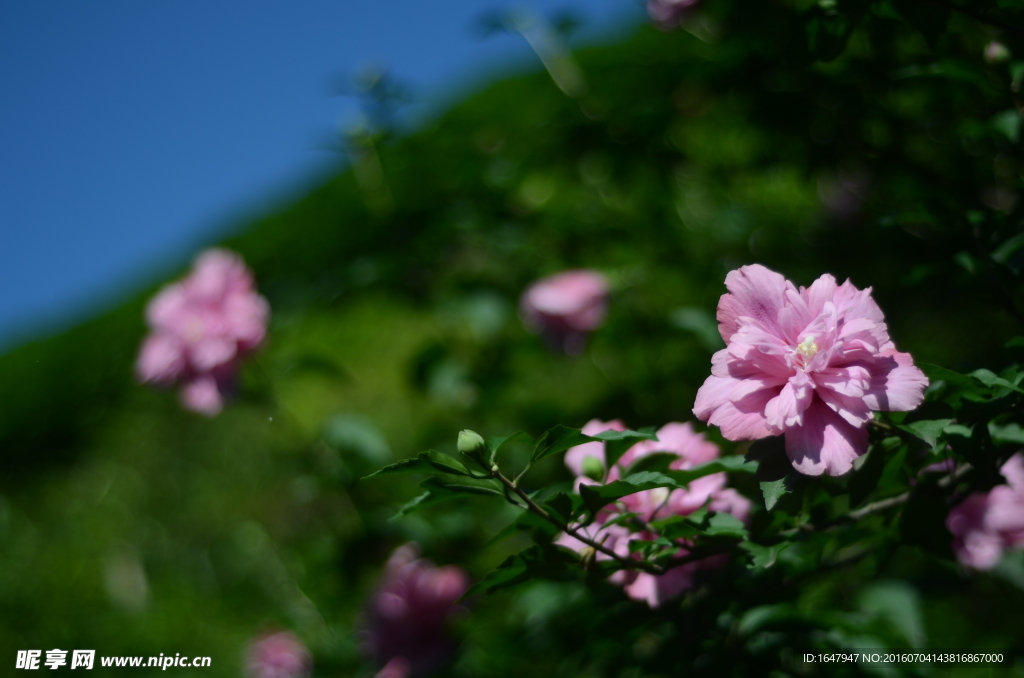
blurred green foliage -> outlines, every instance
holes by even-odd
[[[96,649],[101,655],[209,654],[214,665],[194,675],[237,676],[243,643],[263,629],[292,628],[313,648],[320,676],[373,674],[358,650],[357,616],[392,548],[415,539],[436,562],[464,564],[476,580],[529,542],[523,535],[485,546],[515,515],[478,510],[479,499],[456,501],[389,523],[388,516],[416,494],[415,480],[357,482],[375,467],[431,447],[453,453],[460,428],[498,434],[621,417],[633,428],[686,420],[717,344],[712,317],[726,271],[758,261],[805,285],[826,271],[873,289],[898,347],[918,360],[963,372],[1004,369],[1022,320],[1020,88],[1024,61],[985,62],[985,46],[996,37],[1024,58],[1020,4],[1003,0],[952,3],[911,0],[707,0],[679,31],[667,33],[644,27],[622,42],[577,53],[587,93],[570,99],[542,71],[498,83],[462,102],[415,133],[397,138],[382,128],[350,144],[351,166],[225,243],[247,259],[275,312],[268,346],[245,370],[240,397],[216,420],[182,412],[174,396],[134,385],[132,366],[150,290],[95,321],[0,356],[0,657],[11,662],[17,649]],[[996,573],[968,576],[940,554],[942,499],[923,507],[932,527],[900,535],[887,515],[872,516],[841,534],[817,533],[776,555],[786,565],[753,579],[738,562],[678,602],[652,613],[611,586],[577,577],[475,598],[452,676],[623,676],[892,673],[869,665],[804,666],[800,653],[838,647],[995,648],[1024,663],[1024,562],[1010,557]],[[517,296],[535,278],[579,265],[609,273],[615,287],[609,320],[578,359],[553,354],[517,320]],[[1008,665],[900,668],[921,675],[1010,675]],[[907,485],[906,469],[881,467],[874,452],[864,463],[874,476]],[[1005,446],[1024,443],[1015,414],[998,422]],[[541,483],[569,480],[557,458],[536,468]],[[755,516],[755,529],[769,529],[795,494]],[[736,477],[737,486],[760,505],[758,479]],[[922,432],[956,446],[957,432],[942,425]],[[876,490],[868,479],[849,482],[859,502]],[[945,392],[936,395],[928,421],[943,420]],[[508,444],[513,463],[525,463],[527,448]]]

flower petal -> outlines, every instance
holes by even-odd
[[[717,313],[720,333],[727,343],[740,327],[739,317],[746,316],[756,320],[766,330],[778,330],[778,314],[785,304],[785,294],[788,289],[796,289],[783,276],[760,265],[755,264],[734,270],[727,275],[725,283],[729,293],[722,296],[719,302]]]
[[[868,444],[866,427],[857,428],[848,423],[820,400],[816,399],[804,413],[803,425],[786,430],[785,438],[786,451],[795,469],[801,473],[815,476],[823,474],[838,476],[850,471],[854,460],[865,452]]]
[[[914,365],[910,354],[897,352],[893,349],[888,349],[881,352],[878,357],[865,365],[871,373],[871,380],[864,399],[870,409],[882,411],[906,411],[913,410],[923,402],[924,391],[928,384],[928,379],[921,370]]]

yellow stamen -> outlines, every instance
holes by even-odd
[[[818,345],[815,343],[815,339],[812,335],[808,335],[796,348],[796,352],[803,356],[807,360],[809,360],[815,356],[819,349]]]

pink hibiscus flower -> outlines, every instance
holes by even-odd
[[[823,275],[808,288],[798,287],[761,265],[750,265],[731,272],[726,276],[727,293],[720,298],[717,314],[720,333],[728,345],[712,357],[712,372],[698,392],[693,412],[699,419],[719,427],[728,440],[749,440],[784,434],[786,451],[795,469],[807,475],[840,475],[850,470],[854,459],[867,450],[867,425],[874,411],[908,411],[919,406],[928,381],[907,353],[898,353],[889,337],[883,314],[871,297],[871,289],[858,290],[848,281],[839,286],[831,275]]]
[[[310,675],[313,665],[312,654],[294,634],[287,632],[280,632],[264,636],[251,643],[246,650],[244,659],[245,673],[248,678],[304,678]]]
[[[522,318],[528,329],[542,334],[551,346],[570,355],[579,355],[582,351],[588,334],[602,325],[605,319],[607,309],[608,283],[604,276],[592,270],[581,269],[568,271],[536,281],[523,293],[520,304]]]
[[[947,527],[954,537],[953,547],[959,561],[967,567],[982,570],[992,569],[999,562],[1005,549],[1024,549],[1024,455],[1018,453],[1009,459],[1000,470],[1008,484],[997,486],[987,493],[974,493],[950,511],[946,523]]]
[[[428,675],[447,664],[457,646],[449,633],[451,620],[466,610],[457,603],[469,586],[468,576],[462,568],[453,565],[437,567],[429,561],[418,557],[419,552],[416,544],[408,544],[396,550],[387,563],[381,585],[370,601],[363,622],[363,650],[384,668],[377,675],[388,678]]]
[[[629,556],[629,541],[636,539],[651,540],[658,536],[646,530],[632,533],[622,524],[605,525],[621,513],[635,513],[646,523],[675,515],[687,515],[705,506],[714,511],[729,512],[745,522],[749,516],[750,502],[734,490],[726,487],[726,473],[717,473],[692,481],[686,489],[658,489],[642,491],[622,498],[614,505],[605,508],[593,523],[582,529],[583,535],[606,546],[622,557]],[[668,465],[673,470],[685,470],[719,457],[718,447],[693,430],[691,424],[669,423],[657,432],[658,441],[643,441],[630,447],[604,475],[604,482],[617,481],[634,461],[656,452],[665,452],[679,456]],[[618,571],[609,580],[621,586],[632,599],[645,601],[652,609],[693,586],[695,576],[703,569],[721,566],[727,559],[717,556],[676,567],[661,575],[629,571]],[[607,469],[604,442],[591,442],[571,448],[566,452],[565,465],[577,476],[576,485],[601,483],[591,477],[594,468]],[[609,430],[626,430],[622,421],[603,422],[594,419],[582,428],[583,433],[590,435]],[[563,533],[555,542],[579,552],[588,548],[584,543]],[[599,552],[595,556],[603,560],[612,557]],[[688,552],[682,544],[677,554],[684,555]]]
[[[212,417],[222,409],[224,397],[238,368],[239,359],[259,346],[264,341],[269,315],[269,304],[256,292],[252,274],[238,254],[222,249],[210,249],[199,255],[190,274],[185,278],[164,288],[147,305],[146,316],[151,332],[143,342],[136,364],[137,377],[141,382],[167,386],[177,383],[182,385],[181,400],[186,408]]]

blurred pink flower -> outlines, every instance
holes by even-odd
[[[146,312],[150,333],[143,342],[136,364],[136,375],[141,382],[165,386],[182,384],[181,400],[184,407],[213,417],[222,409],[224,396],[237,370],[239,359],[259,346],[264,341],[269,315],[269,304],[256,292],[252,274],[238,254],[222,249],[210,249],[199,255],[190,274],[180,281],[166,286],[148,304]]]
[[[250,644],[246,650],[244,660],[246,674],[247,678],[304,678],[310,674],[313,664],[311,655],[305,646],[294,634],[287,631],[261,637]]]
[[[419,558],[417,545],[411,543],[397,549],[386,564],[381,585],[369,602],[364,619],[363,650],[384,668],[378,675],[387,678],[428,675],[446,664],[454,653],[455,645],[448,628],[454,618],[466,610],[456,603],[468,588],[468,575],[458,566],[435,567],[429,560]]]
[[[693,10],[699,4],[700,0],[647,0],[646,6],[649,17],[656,26],[664,30],[669,30],[678,26]]]
[[[657,536],[647,531],[631,532],[622,524],[605,525],[621,513],[636,513],[644,523],[676,515],[688,515],[705,506],[711,510],[730,513],[745,522],[749,516],[750,502],[734,490],[725,487],[727,479],[723,472],[696,479],[684,490],[655,489],[636,493],[622,498],[614,505],[606,508],[592,524],[582,530],[583,535],[605,545],[621,556],[629,556],[629,542],[634,539],[652,540]],[[609,483],[619,479],[633,462],[652,453],[665,452],[679,456],[668,465],[672,470],[685,470],[719,457],[719,448],[694,431],[689,423],[668,423],[657,432],[658,441],[643,441],[630,447],[611,468],[607,468],[604,443],[592,442],[571,448],[566,452],[565,464],[577,476],[576,485],[601,483],[584,473],[597,465],[606,471],[603,481]],[[693,586],[695,576],[701,570],[722,565],[725,559],[716,556],[674,568],[661,575],[622,571],[617,572],[610,580],[622,586],[632,599],[645,601],[653,608]],[[626,430],[622,421],[603,422],[594,419],[582,428],[583,433],[590,435],[609,430]],[[586,544],[564,533],[555,543],[579,551],[586,549]],[[598,559],[610,559],[608,555],[596,553]],[[679,556],[688,552],[681,544]]]
[[[992,569],[999,561],[1005,549],[1024,549],[1024,455],[1018,453],[1009,459],[1000,470],[1008,484],[997,486],[987,493],[974,493],[950,511],[945,524],[954,537],[953,548],[960,562],[965,566],[981,570]]]
[[[698,392],[693,412],[700,419],[718,427],[729,440],[751,440],[784,433],[786,450],[795,469],[807,475],[840,475],[850,470],[853,460],[867,450],[867,425],[874,411],[908,411],[920,405],[928,381],[908,354],[898,352],[889,337],[882,312],[871,297],[871,289],[858,290],[848,281],[839,287],[832,275],[823,275],[808,288],[798,288],[778,274],[758,264],[731,271],[726,278],[727,293],[720,298],[717,315],[720,333],[728,345],[712,357],[712,372]]]
[[[525,324],[532,331],[540,333],[557,349],[576,356],[582,352],[587,334],[603,325],[607,310],[608,282],[604,276],[594,271],[582,269],[568,271],[536,281],[523,294],[520,302],[521,314]]]

